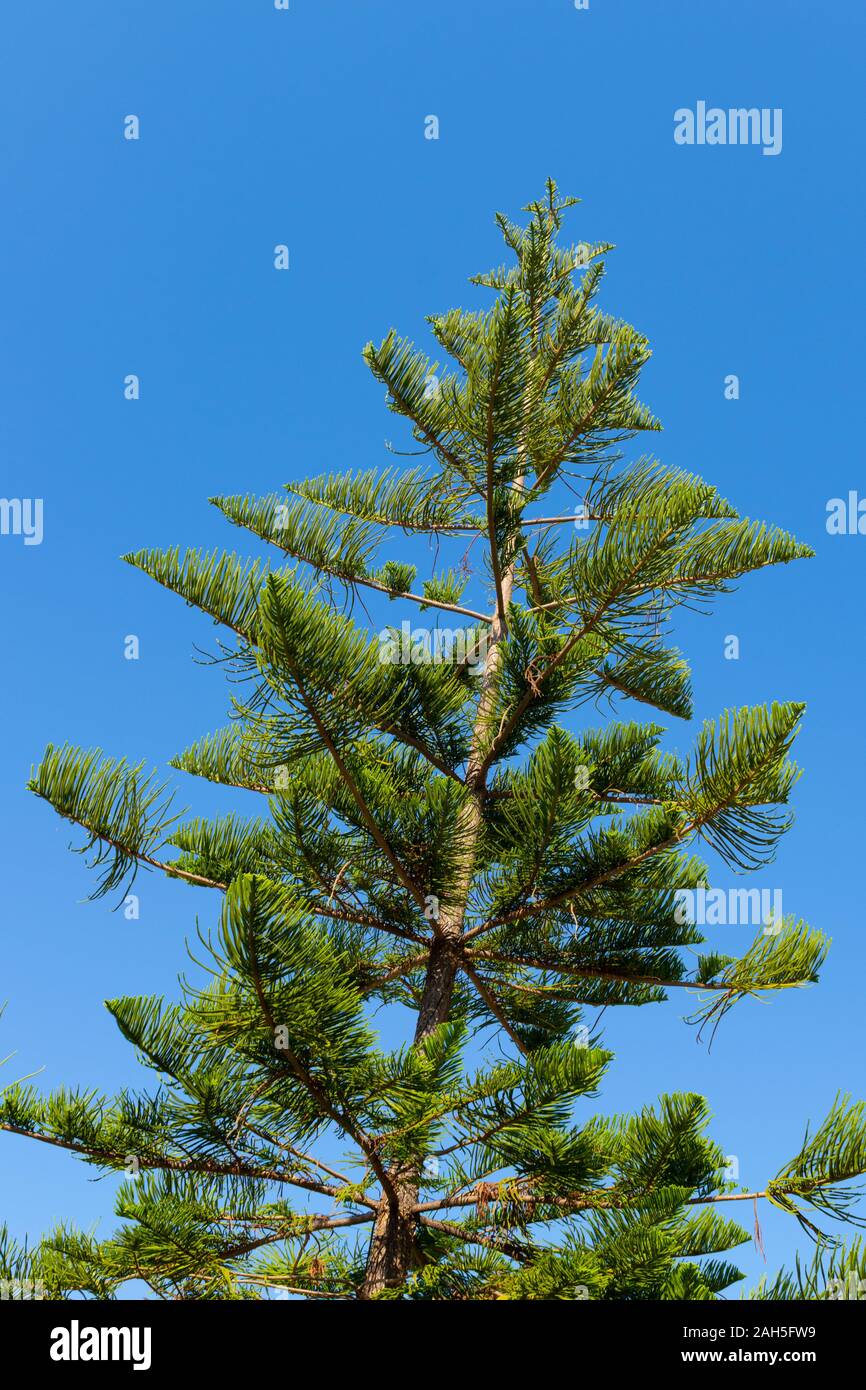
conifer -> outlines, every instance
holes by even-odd
[[[766,1201],[790,1214],[816,1242],[814,1260],[759,1284],[756,1298],[827,1297],[828,1282],[866,1273],[862,1247],[833,1245],[827,1223],[856,1220],[857,1181],[866,1169],[864,1105],[840,1097],[791,1161],[756,1193],[738,1191],[708,1130],[708,1104],[697,1094],[666,1094],[634,1115],[600,1115],[593,1106],[610,1063],[599,1012],[681,998],[708,1035],[737,1002],[815,983],[827,941],[798,919],[772,923],[739,957],[704,950],[699,929],[678,912],[678,893],[708,883],[702,847],[734,872],[767,866],[789,824],[801,703],[781,702],[720,712],[677,755],[662,746],[671,722],[692,717],[690,667],[668,638],[680,607],[704,608],[746,574],[812,553],[786,532],[744,518],[710,483],[644,455],[627,462],[623,445],[660,427],[635,390],[651,351],[644,335],[597,305],[609,244],[566,243],[563,216],[575,203],[550,182],[521,225],[497,215],[510,263],[474,279],[488,306],[431,316],[428,328],[451,364],[446,370],[393,331],[363,355],[417,458],[291,482],[273,496],[210,499],[265,555],[142,550],[123,558],[215,622],[232,695],[230,722],[172,760],[178,773],[259,795],[260,816],[188,817],[158,773],[99,750],[49,746],[28,786],[83,833],[101,895],[122,895],[140,869],[198,888],[203,976],[177,999],[123,997],[106,1006],[156,1082],[115,1096],[13,1083],[0,1097],[1,1128],[67,1149],[99,1170],[126,1174],[117,1194],[118,1231],[102,1240],[64,1224],[31,1249],[0,1243],[2,1277],[38,1277],[53,1294],[109,1298],[136,1280],[163,1298],[498,1299],[713,1299],[743,1278],[727,1255],[750,1236],[735,1217]],[[399,615],[377,632],[366,605]],[[403,1043],[382,1043],[382,1019]]]

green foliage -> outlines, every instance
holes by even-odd
[[[728,712],[717,722],[707,721],[701,730],[687,773],[684,803],[690,818],[727,862],[738,869],[749,870],[771,862],[777,840],[789,827],[791,818],[770,808],[785,804],[799,771],[787,757],[805,706],[791,703]]]
[[[788,534],[745,519],[708,482],[645,457],[622,466],[619,446],[659,424],[635,393],[650,350],[643,334],[597,306],[608,244],[562,244],[562,215],[574,205],[550,184],[523,226],[496,218],[513,262],[473,281],[495,294],[489,309],[450,310],[427,320],[448,368],[393,331],[363,355],[424,462],[327,474],[267,495],[212,498],[227,519],[290,560],[291,567],[196,550],[141,551],[123,558],[233,634],[218,656],[231,680],[231,722],[171,760],[179,772],[265,798],[211,819],[181,818],[157,776],[99,751],[49,747],[28,786],[80,829],[99,872],[95,895],[120,890],[140,864],[211,891],[192,957],[205,983],[183,982],[178,1002],[126,996],[106,1005],[156,1085],[113,1097],[13,1083],[0,1094],[0,1127],[69,1150],[100,1170],[120,1175],[117,1232],[104,1240],[63,1225],[30,1250],[0,1236],[0,1277],[36,1279],[54,1296],[112,1297],[137,1280],[161,1297],[455,1300],[714,1299],[742,1277],[723,1256],[748,1237],[717,1203],[758,1200],[732,1190],[700,1096],[668,1095],[634,1115],[603,1118],[591,1111],[610,1061],[594,1011],[685,996],[712,1032],[736,1000],[814,983],[828,943],[793,918],[764,929],[742,957],[696,951],[702,933],[678,911],[678,892],[708,882],[698,844],[735,872],[771,863],[798,771],[789,756],[804,709],[798,702],[743,708],[705,721],[685,753],[666,750],[667,723],[613,718],[595,728],[581,719],[587,708],[626,700],[680,720],[692,718],[691,672],[667,636],[680,605],[704,608],[746,574],[812,553]],[[760,1285],[754,1297],[825,1297],[828,1277],[864,1274],[861,1246],[834,1251],[818,1220],[855,1220],[859,1179],[866,1169],[863,1106],[840,1101],[761,1195],[797,1219],[819,1243],[815,1261]],[[402,643],[402,616],[426,611],[432,644]],[[428,574],[422,554],[388,553],[396,531],[428,540]],[[370,601],[395,624],[370,633],[355,620]],[[400,1045],[382,1047],[376,1016],[385,1007]]]
[[[85,853],[94,850],[93,864],[106,867],[100,875],[95,896],[101,896],[119,887],[140,862],[147,862],[178,817],[171,815],[171,798],[153,773],[143,777],[143,761],[133,767],[124,759],[116,760],[104,757],[99,749],[87,752],[65,745],[58,749],[49,744],[42,760],[28,782],[28,789],[51,804],[60,815],[82,827],[88,838],[78,852]]]

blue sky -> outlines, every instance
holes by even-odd
[[[569,223],[573,239],[614,241],[602,303],[646,332],[655,350],[640,393],[666,426],[651,442],[662,461],[702,473],[748,514],[785,526],[817,549],[815,560],[754,577],[706,618],[683,622],[676,636],[694,664],[697,719],[773,698],[807,700],[794,828],[761,884],[783,887],[786,907],[835,939],[821,986],[768,1003],[742,1003],[724,1023],[711,1052],[682,1021],[683,1003],[605,1017],[606,1040],[618,1053],[598,1108],[635,1108],[665,1089],[697,1089],[711,1100],[714,1136],[739,1160],[741,1182],[761,1186],[798,1147],[806,1120],[819,1121],[839,1089],[864,1094],[862,859],[864,537],[826,534],[827,500],[866,486],[859,441],[863,310],[860,61],[866,20],[855,0],[730,0],[725,6],[597,0],[578,12],[570,0],[294,1],[286,14],[265,0],[16,1],[0,20],[0,113],[5,331],[0,349],[2,496],[44,499],[43,544],[0,535],[5,660],[0,712],[6,733],[0,780],[3,855],[2,1044],[8,1078],[44,1067],[41,1082],[111,1089],[145,1079],[101,1002],[123,993],[173,992],[187,937],[216,910],[206,895],[147,876],[139,879],[140,921],[84,901],[95,880],[67,849],[71,831],[23,788],[47,741],[71,741],[159,764],[226,720],[226,691],[219,673],[194,663],[194,645],[213,646],[214,628],[118,559],[126,549],[179,543],[256,551],[206,503],[211,494],[270,491],[291,478],[387,462],[384,440],[404,440],[359,355],[393,326],[425,343],[424,314],[483,302],[466,278],[502,259],[492,212],[517,213],[550,175],[584,201]],[[60,1152],[5,1136],[0,1143],[2,1214],[31,1237],[62,1217],[110,1229],[113,1185]],[[753,146],[678,146],[673,139],[675,109],[707,105],[783,109],[783,151],[771,158]],[[762,1211],[768,1270],[806,1245],[793,1222]],[[229,807],[216,790],[178,779],[181,800],[201,814]],[[765,1268],[758,1250],[744,1246],[737,1259],[755,1277]],[[712,937],[739,952],[748,933],[732,926]],[[273,270],[275,244],[290,246],[291,270]],[[126,374],[140,375],[141,400],[124,400]],[[123,140],[126,115],[140,116],[141,140]],[[125,635],[140,637],[140,661],[123,659]],[[726,635],[740,637],[740,660],[724,660]],[[724,378],[739,375],[740,399],[725,400]],[[428,115],[439,117],[440,139],[423,138]],[[670,746],[688,747],[692,731],[678,728]]]

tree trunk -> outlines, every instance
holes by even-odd
[[[417,1045],[449,1018],[453,987],[459,965],[458,945],[462,935],[479,834],[483,823],[483,785],[479,780],[485,754],[485,731],[491,704],[495,698],[504,627],[496,615],[490,626],[486,659],[470,757],[467,764],[466,783],[471,793],[457,830],[466,846],[452,901],[440,917],[438,933],[431,946],[414,1040]],[[402,1286],[416,1257],[412,1211],[418,1199],[420,1174],[389,1170],[398,1200],[383,1193],[368,1251],[362,1297],[368,1299],[387,1288]],[[508,571],[502,581],[503,607],[509,602],[513,584],[513,571]]]

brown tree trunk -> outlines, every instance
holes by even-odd
[[[411,1210],[417,1200],[419,1182],[415,1175],[403,1175],[393,1165],[388,1171],[397,1195],[396,1200],[383,1197],[380,1203],[368,1250],[362,1298],[369,1299],[387,1288],[398,1287],[404,1282],[415,1256],[414,1227]]]
[[[485,732],[490,709],[495,697],[504,628],[497,614],[490,625],[487,654],[471,750],[465,779],[471,794],[457,829],[466,846],[453,898],[439,921],[439,931],[431,947],[414,1040],[417,1045],[449,1018],[453,987],[459,965],[459,943],[462,935],[479,834],[483,821],[483,784],[479,781],[485,753]],[[387,1288],[401,1287],[417,1257],[412,1211],[418,1199],[420,1174],[389,1170],[398,1199],[382,1196],[368,1251],[362,1297],[368,1299]],[[513,571],[508,571],[502,580],[503,608],[509,601],[513,585]]]
[[[417,1045],[449,1018],[453,986],[459,966],[459,950],[480,832],[483,826],[485,785],[484,762],[489,741],[488,726],[497,691],[502,653],[501,644],[506,636],[505,613],[513,591],[516,566],[513,562],[501,576],[497,594],[497,606],[490,626],[484,672],[465,781],[470,795],[456,830],[466,847],[451,900],[439,923],[440,931],[431,947],[414,1040]],[[398,1201],[382,1199],[369,1248],[362,1297],[368,1299],[384,1289],[403,1285],[416,1253],[413,1210],[418,1198],[420,1174],[394,1174]],[[527,455],[525,436],[522,447],[523,465],[513,487],[519,495],[523,488]],[[532,356],[537,354],[537,310],[533,305]],[[530,405],[529,383],[524,390],[524,422],[528,424]],[[496,576],[495,538],[491,527],[492,559]],[[489,490],[493,487],[492,471],[488,478]]]

